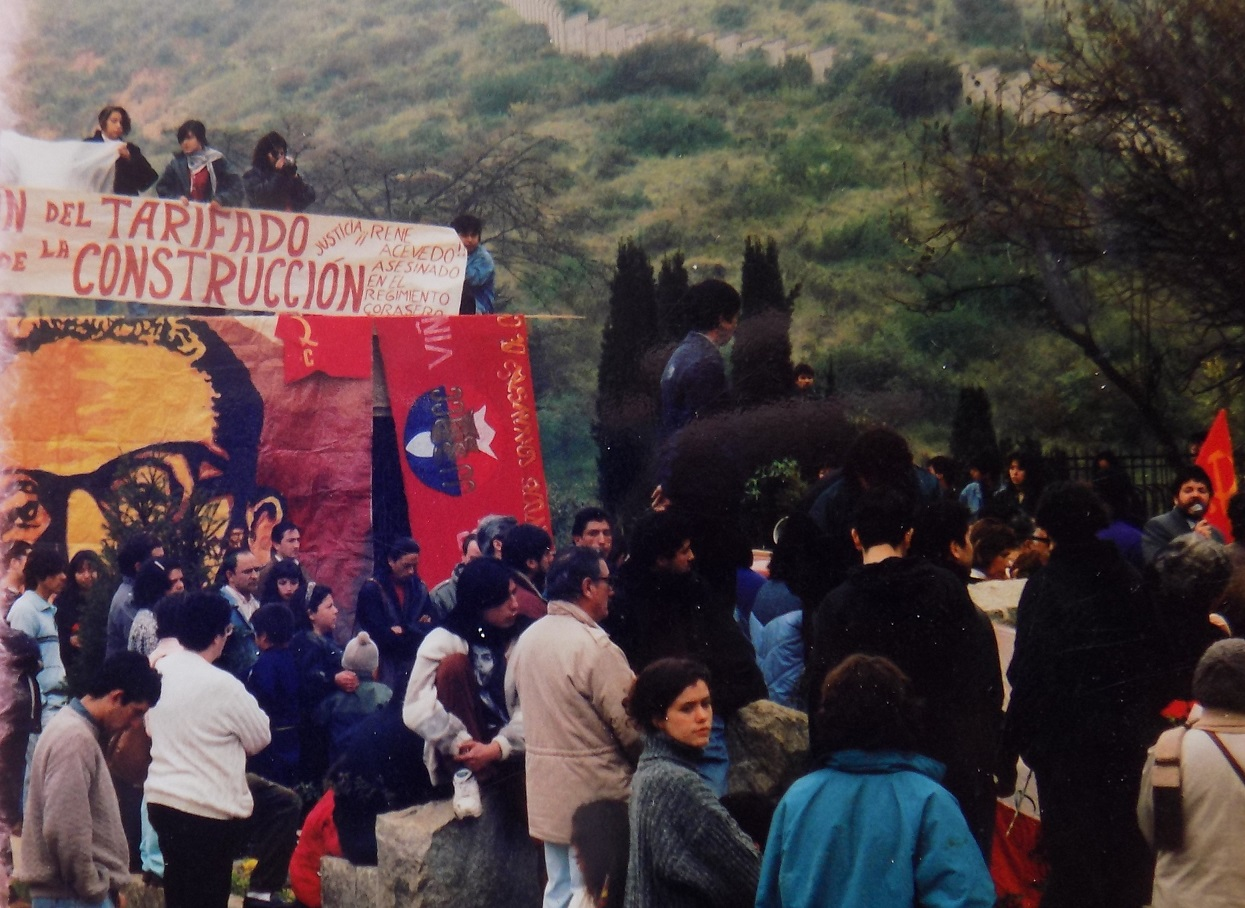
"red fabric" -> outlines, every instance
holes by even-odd
[[[445,656],[438,665],[435,675],[437,698],[447,711],[461,720],[472,740],[485,744],[481,723],[477,715],[478,703],[478,687],[469,655],[455,653]]]
[[[1233,452],[1227,420],[1227,411],[1220,409],[1200,449],[1196,462],[1209,476],[1212,482],[1212,497],[1205,519],[1223,534],[1226,542],[1233,542],[1234,538],[1227,515],[1227,503],[1237,491],[1237,485]]]
[[[208,167],[204,167],[190,174],[190,200],[200,202],[210,201],[211,188]]]
[[[329,377],[368,379],[372,373],[372,324],[370,319],[346,317],[312,316],[281,314],[278,318],[276,333],[283,343],[285,381],[291,384],[318,371]]]
[[[291,858],[289,873],[291,888],[298,901],[309,908],[321,908],[322,902],[320,870],[321,858],[326,855],[340,857],[342,852],[333,818],[334,804],[334,792],[330,788],[311,810],[303,825],[297,845]]]
[[[1040,833],[1040,821],[1024,814],[1019,814],[1007,804],[999,800],[996,804],[996,819],[990,863],[990,870],[1000,902],[1010,908],[1038,908],[1041,898],[1041,885],[1047,874],[1045,863],[1036,854]]]
[[[373,386],[370,380],[330,378],[318,373],[291,385],[284,380],[280,340],[273,338],[271,317],[229,318],[221,316],[206,320],[243,364],[263,401],[264,417],[255,479],[262,490],[275,490],[280,496],[270,496],[263,492],[248,519],[255,538],[251,549],[263,563],[269,558],[271,530],[281,518],[291,518],[302,530],[301,564],[312,578],[334,587],[343,625],[349,627],[353,616],[355,590],[372,569],[371,516]]]
[[[475,527],[481,517],[494,513],[515,515],[519,520],[551,529],[528,351],[526,324],[521,316],[436,316],[376,319],[383,367],[397,433],[404,488],[412,532],[421,545],[420,575],[429,578],[447,577],[461,557],[455,533]]]

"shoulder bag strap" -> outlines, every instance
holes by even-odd
[[[1220,738],[1214,731],[1204,730],[1223,754],[1228,761],[1239,778],[1245,784],[1245,771]]]

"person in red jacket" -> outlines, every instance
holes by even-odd
[[[303,825],[298,842],[290,861],[289,874],[291,888],[298,902],[307,908],[322,908],[322,897],[320,868],[322,856],[343,856],[333,816],[335,804],[334,791],[330,788],[320,799],[309,813]]]

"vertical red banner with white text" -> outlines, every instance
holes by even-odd
[[[397,434],[403,482],[412,532],[422,548],[420,574],[430,586],[448,575],[461,556],[455,534],[473,528],[481,517],[491,514],[512,514],[521,521],[551,528],[524,318],[518,315],[497,316],[441,316],[376,319],[382,363]]]

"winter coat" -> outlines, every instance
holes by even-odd
[[[280,211],[301,212],[312,204],[316,197],[314,188],[295,172],[292,176],[287,170],[279,171],[271,167],[252,167],[242,176],[250,207]]]
[[[248,759],[247,770],[281,785],[292,786],[298,782],[298,770],[300,758],[299,699],[299,674],[293,651],[289,647],[263,651],[249,673],[246,686],[268,717],[271,737],[270,743],[263,751]]]
[[[660,732],[649,733],[633,781],[629,809],[631,830],[625,908],[740,908],[753,905],[760,864],[757,849],[695,770],[699,752],[679,744]]]
[[[928,757],[894,751],[843,750],[831,754],[823,767],[795,782],[777,807],[766,846],[756,903],[757,908],[892,908],[896,906],[937,906],[941,908],[991,908],[996,901],[991,875],[955,800],[939,783],[944,767]]]
[[[0,779],[0,825],[13,826],[22,816],[22,772],[17,769],[25,764],[29,735],[40,728],[41,701],[36,676],[40,668],[39,647],[32,637],[10,627],[4,619],[0,618],[0,765],[6,768]]]
[[[402,718],[407,727],[424,740],[424,761],[433,785],[449,781],[439,764],[438,753],[447,758],[453,758],[460,745],[470,740],[470,735],[461,719],[448,711],[438,698],[435,680],[437,669],[444,658],[452,654],[469,655],[470,647],[465,639],[443,628],[436,628],[429,633],[420,646],[405,694],[402,710]],[[499,731],[493,740],[501,748],[503,760],[524,749],[524,731],[521,711],[511,712],[510,722]],[[514,644],[513,640],[507,650],[507,666]]]
[[[400,605],[392,578],[386,573],[366,580],[359,591],[356,603],[356,628],[367,632],[377,646],[381,659],[379,680],[396,692],[404,692],[418,650],[426,635],[444,619],[445,615],[432,601],[422,580],[416,575],[409,579],[403,586],[404,600]],[[393,627],[402,627],[402,633],[394,633]]]
[[[245,192],[242,179],[224,156],[214,149],[206,148],[209,155],[215,155],[208,167],[210,186],[210,201],[215,201],[225,207],[238,207],[245,204]],[[156,185],[157,194],[164,199],[190,198],[191,178],[187,155],[180,151],[175,153]]]
[[[1136,779],[1146,749],[1156,736],[1163,694],[1161,669],[1164,665],[1148,600],[1136,572],[1126,564],[1113,544],[1094,539],[1081,544],[1057,543],[1047,566],[1029,579],[1019,603],[1014,654],[1007,673],[1012,690],[1005,722],[1008,745],[1036,771],[1067,758],[1104,779],[1118,770]]]
[[[727,718],[746,704],[767,697],[767,690],[750,641],[741,633],[732,613],[733,603],[715,605],[708,586],[696,573],[678,574],[645,569],[630,560],[619,569],[617,593],[609,606],[625,616],[625,635],[616,641],[627,656],[633,670],[638,673],[651,662],[663,657],[684,657],[704,662],[712,671],[715,712]]]
[[[1181,809],[1185,842],[1181,850],[1158,849],[1152,901],[1153,908],[1228,908],[1240,905],[1245,888],[1245,841],[1240,832],[1245,819],[1245,785],[1206,732],[1214,730],[1239,763],[1245,766],[1245,715],[1209,709],[1185,732],[1181,747]],[[1153,775],[1155,751],[1152,747],[1144,769],[1138,803],[1138,818],[1142,832],[1153,847],[1154,835]]]
[[[507,662],[506,693],[512,715],[522,706],[526,744],[526,780],[530,836],[554,844],[570,844],[571,816],[580,805],[599,799],[625,800],[629,794],[631,775],[641,747],[641,736],[624,712],[623,703],[634,677],[623,653],[582,609],[568,601],[550,601],[547,616],[535,622],[518,640]]]
[[[765,680],[770,700],[791,708],[803,709],[805,704],[800,692],[800,681],[804,673],[803,610],[801,600],[781,581],[769,580],[758,593],[749,619],[752,644],[756,651],[756,658]]]
[[[158,174],[143,155],[140,148],[134,144],[127,142],[126,146],[129,152],[129,159],[118,156],[115,166],[113,190],[113,195],[137,196],[156,182]],[[105,142],[102,132],[98,129],[94,136],[83,140],[90,142]]]
[[[919,750],[947,766],[946,787],[958,798],[975,833],[984,844],[993,828],[994,803],[992,774],[996,766],[1002,715],[1002,680],[996,640],[988,619],[974,606],[963,582],[948,571],[923,561],[896,557],[860,567],[827,596],[815,615],[807,659],[809,691],[818,691],[827,672],[852,653],[861,652],[888,657],[911,679],[915,693],[925,701],[925,731]],[[810,715],[815,721],[816,697],[810,694]]]

